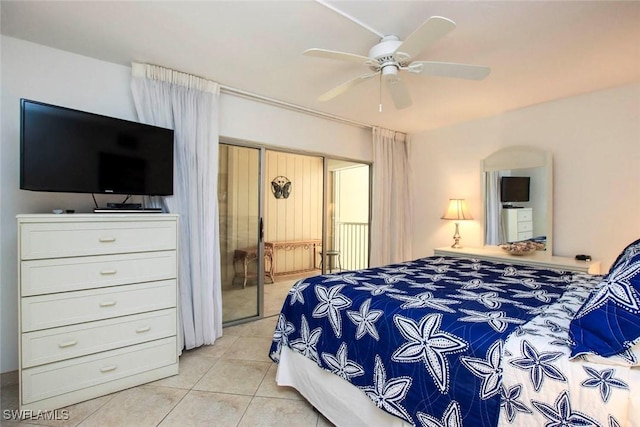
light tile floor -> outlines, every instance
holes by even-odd
[[[0,405],[0,426],[25,426],[44,425],[60,427],[75,426],[87,427],[92,426],[227,426],[250,427],[259,426],[272,427],[279,426],[314,427],[333,426],[321,415],[294,389],[277,386],[275,382],[276,365],[267,357],[277,317],[273,316],[249,323],[225,328],[223,336],[214,345],[183,352],[180,358],[180,370],[179,375],[115,393],[68,407],[69,419],[57,421],[35,420],[17,422],[4,420],[5,409],[17,409],[18,384],[9,384],[2,387]]]
[[[242,281],[236,280],[232,285],[228,285],[222,288],[223,314],[223,321],[226,322],[257,315],[257,294],[256,283],[253,279],[248,282],[246,287],[242,288]],[[264,285],[264,316],[266,317],[278,314],[289,290],[299,279],[312,275],[319,274],[319,270],[314,272],[300,275],[278,277],[274,283],[271,283],[267,280]]]

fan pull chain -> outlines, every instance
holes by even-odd
[[[379,76],[379,113],[382,113],[382,73],[380,73]]]

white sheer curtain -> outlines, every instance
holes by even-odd
[[[404,261],[411,259],[411,251],[412,209],[409,176],[409,139],[406,134],[378,127],[373,127],[373,174],[370,266],[377,266]]]
[[[497,245],[505,242],[505,234],[502,218],[502,205],[500,199],[500,185],[501,171],[486,171],[485,195],[486,199],[485,210],[485,228],[486,232],[485,239],[485,244],[490,245]]]
[[[176,71],[152,65],[133,63],[131,87],[138,116],[141,122],[174,129],[174,195],[170,197],[154,198],[151,203],[162,206],[168,212],[179,214],[179,258],[178,265],[179,309],[182,326],[182,347],[189,349],[214,342],[222,333],[222,311],[217,190],[218,150],[218,109],[219,87],[217,83]]]

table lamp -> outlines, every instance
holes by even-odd
[[[455,220],[455,232],[453,236],[454,244],[450,247],[458,249],[462,247],[459,242],[461,237],[459,233],[459,220],[469,220],[473,219],[468,210],[466,203],[464,199],[449,199],[449,204],[446,213],[440,218],[447,220]]]

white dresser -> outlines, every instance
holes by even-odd
[[[510,209],[502,209],[503,222],[504,224],[506,234],[505,238],[507,242],[512,242],[530,239],[533,237],[533,221],[532,208],[514,208]]]
[[[19,304],[19,341],[20,410],[52,410],[178,373],[177,320],[177,216],[168,214],[43,214],[18,216]]]
[[[466,248],[456,249],[449,247],[436,248],[434,251],[434,256],[442,256],[465,257],[504,263],[519,265],[526,265],[548,269],[558,269],[568,271],[592,274],[600,274],[600,261],[579,261],[569,257],[553,256],[548,252],[544,251],[537,251],[531,254],[518,256],[509,254],[496,246],[486,246],[482,248]]]

